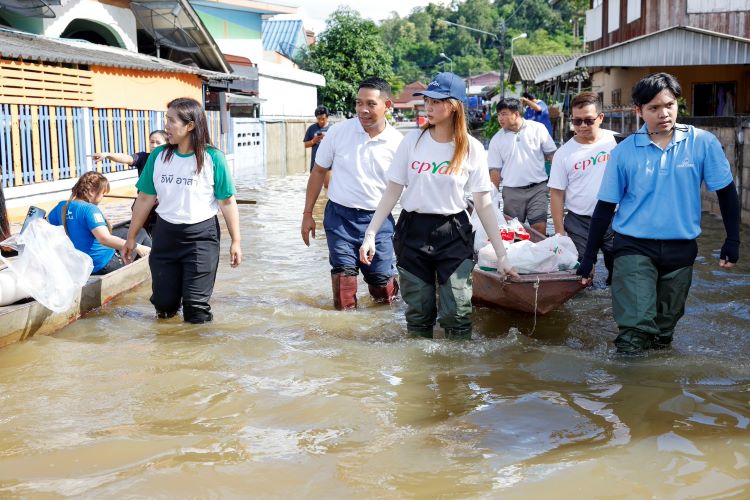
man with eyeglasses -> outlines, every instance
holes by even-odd
[[[546,234],[548,205],[547,173],[545,169],[545,160],[551,159],[557,148],[546,127],[541,123],[524,119],[521,114],[523,110],[521,102],[515,98],[500,99],[497,105],[498,119],[502,129],[495,134],[490,142],[488,152],[488,163],[491,181],[498,189],[502,180],[503,190],[502,194],[504,215],[517,218],[522,223],[527,221],[537,231]]]
[[[617,144],[614,135],[611,131],[600,128],[603,120],[601,102],[597,93],[591,92],[583,92],[574,97],[571,103],[572,124],[576,135],[559,148],[554,156],[549,180],[551,213],[556,233],[569,236],[575,244],[580,260],[585,252],[592,215],[598,200],[597,196],[611,151]],[[613,264],[612,246],[614,235],[609,227],[600,245],[604,255],[604,262],[608,271],[607,284],[611,284],[611,276]],[[563,215],[565,206],[567,214]]]

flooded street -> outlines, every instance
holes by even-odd
[[[216,320],[210,325],[187,325],[176,319],[156,322],[145,284],[51,337],[38,337],[0,350],[0,496],[116,498],[151,497],[228,498],[237,497],[388,498],[431,497],[454,498],[668,498],[750,498],[750,252],[743,242],[740,264],[732,273],[718,269],[717,260],[724,232],[720,220],[707,214],[686,315],[678,326],[673,349],[628,361],[611,357],[615,331],[608,289],[587,290],[545,318],[477,308],[472,341],[407,339],[403,304],[374,306],[360,280],[360,311],[334,312],[323,228],[309,249],[299,235],[306,176],[267,179],[238,179],[239,197],[259,200],[256,206],[241,205],[244,263],[235,271],[227,265],[228,239],[224,234],[222,261],[212,302]],[[323,203],[317,204],[315,217],[321,223]],[[742,242],[750,241],[750,231],[743,227]]]

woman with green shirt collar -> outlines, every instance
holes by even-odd
[[[220,232],[217,214],[221,209],[232,241],[230,248],[230,266],[238,267],[242,259],[240,244],[239,216],[234,196],[235,190],[223,153],[211,145],[205,113],[199,102],[189,98],[178,98],[168,104],[166,128],[169,143],[153,151],[136,185],[139,191],[127,240],[122,253],[126,262],[132,259],[135,235],[145,221],[158,196],[157,219],[153,236],[154,243],[149,262],[152,274],[152,302],[160,319],[174,316],[182,303],[184,320],[191,323],[204,323],[213,319],[209,302],[212,293],[219,261],[219,244]]]

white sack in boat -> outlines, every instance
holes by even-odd
[[[7,269],[0,271],[0,306],[12,304],[22,299],[30,297],[30,294],[23,289],[18,283],[18,279],[14,272]]]
[[[9,260],[0,257],[16,276],[20,287],[44,306],[55,312],[65,311],[77,297],[93,270],[93,263],[91,257],[76,249],[66,234],[62,226],[53,226],[43,219],[33,219],[21,234],[14,235],[4,241],[0,245],[15,248],[20,255],[15,259]]]
[[[534,244],[529,240],[519,241],[508,246],[506,250],[509,261],[515,270],[521,274],[544,273],[573,269],[577,266],[578,256],[576,248],[570,237],[557,234]]]

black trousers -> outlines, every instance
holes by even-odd
[[[151,301],[160,317],[174,316],[182,303],[184,320],[191,323],[203,323],[213,320],[209,300],[212,294],[218,266],[220,249],[220,230],[217,216],[205,221],[193,224],[172,224],[159,217],[155,225],[152,251],[149,258],[149,263],[152,275],[152,292]]]
[[[465,211],[450,215],[426,214],[402,210],[397,223],[394,238],[394,247],[398,266],[410,272],[426,283],[434,283],[436,279],[440,285],[445,284],[453,273],[464,261],[473,259],[473,247],[474,239],[473,228]]]

